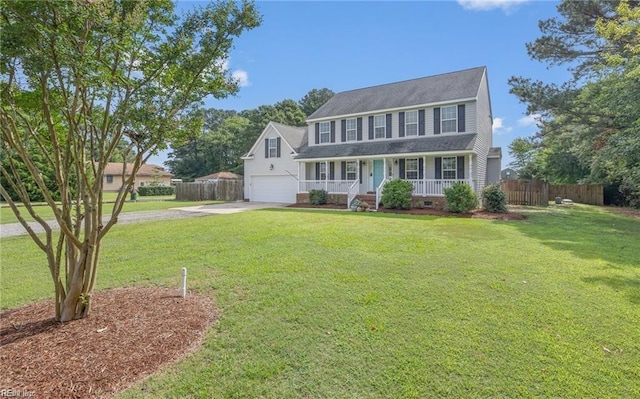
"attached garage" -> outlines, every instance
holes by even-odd
[[[297,181],[292,175],[272,175],[266,176],[262,175],[250,175],[251,192],[250,201],[255,202],[295,203],[297,190],[298,186]]]

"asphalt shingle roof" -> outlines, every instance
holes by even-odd
[[[337,93],[321,107],[309,116],[308,120],[318,119],[404,107],[457,100],[476,97],[486,67],[477,67],[470,69],[410,80],[354,90]]]
[[[275,122],[270,122],[277,130],[281,135],[292,147],[298,153],[301,147],[306,146],[307,142],[307,127],[295,127]]]
[[[295,159],[320,159],[350,157],[357,157],[377,155],[405,154],[410,153],[426,153],[435,152],[472,150],[475,142],[476,134],[458,134],[435,137],[423,137],[411,139],[388,140],[368,142],[343,143],[331,145],[321,145],[308,147],[301,151]]]

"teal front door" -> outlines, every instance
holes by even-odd
[[[383,160],[374,160],[373,163],[373,191],[374,189],[375,191],[382,181],[384,177],[384,164]]]

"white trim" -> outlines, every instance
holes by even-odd
[[[325,121],[323,122],[319,122],[318,131],[318,144],[326,144],[331,143],[331,121]],[[329,129],[325,132],[323,132],[323,126],[327,125]],[[323,141],[322,139],[323,135],[329,136],[328,137],[327,141]]]
[[[465,98],[422,104],[392,108],[371,110],[355,113],[339,115],[334,115],[325,117],[305,120],[308,123],[318,122],[322,121],[366,116],[382,113],[390,113],[409,110],[424,108],[443,106],[462,103],[473,102],[477,102],[478,98],[477,93],[475,97]]]
[[[241,157],[242,160],[250,160],[254,159],[256,150],[259,145],[264,141],[266,134],[270,126],[274,130],[281,139],[290,149],[292,154],[297,155],[296,151],[278,130],[272,122],[270,121],[256,140],[251,148],[247,153],[252,155]],[[281,152],[282,154],[283,148],[281,144]]]
[[[457,105],[450,105],[446,106],[440,107],[440,134],[443,134],[458,133],[458,109]],[[444,132],[444,122],[446,121],[453,121],[455,122],[455,126],[453,130]],[[444,110],[445,108],[449,109],[453,108],[455,112],[455,117],[445,119],[444,116]]]
[[[268,158],[278,158],[277,149],[277,137],[269,137],[268,140]],[[271,151],[273,150],[275,151],[275,155],[273,156],[271,155]],[[273,142],[273,146],[272,144]]]
[[[409,110],[405,111],[404,118],[404,137],[418,137],[420,132],[419,131],[419,110],[415,109],[417,110]],[[414,122],[408,123],[407,120],[407,114],[410,113],[415,113],[416,118]],[[410,125],[415,125],[415,134],[410,135],[406,132],[408,132],[407,127]],[[426,120],[426,115],[425,118]]]
[[[386,114],[377,114],[373,115],[373,140],[377,140],[386,139],[387,134],[386,129],[387,128],[386,123]],[[384,128],[384,132],[382,136],[383,137],[376,137],[376,128],[382,128],[380,127]],[[381,117],[383,122],[383,126],[376,125],[376,118],[380,118]]]
[[[357,118],[346,118],[345,123],[345,142],[350,142],[357,141]],[[348,125],[349,121],[353,121],[354,125],[353,129],[349,129]],[[349,131],[353,131],[354,135],[353,139],[349,139]]]
[[[365,155],[367,156],[360,155],[355,158],[354,156],[334,157],[313,158],[293,159],[297,162],[318,162],[321,160],[335,161],[357,159],[362,160],[381,159],[385,157],[405,158],[408,157],[420,157],[424,156],[428,157],[433,156],[454,156],[472,154],[476,153],[471,150],[454,150],[450,151],[433,152],[401,153],[385,154]]]

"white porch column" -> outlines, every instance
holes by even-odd
[[[329,192],[328,191],[328,187],[329,171],[329,163],[326,159],[325,161],[325,191]]]
[[[422,191],[424,191],[420,194],[426,195],[427,193],[427,157],[425,156],[423,156],[423,187]]]
[[[301,180],[305,180],[301,178],[301,173],[300,171],[302,162],[298,162],[297,164],[298,168],[298,193],[301,192]]]
[[[468,180],[470,181],[471,185],[472,188],[474,192],[476,191],[476,187],[473,186],[475,186],[473,183],[473,161],[472,154],[469,154],[468,159],[469,170],[468,173]]]

